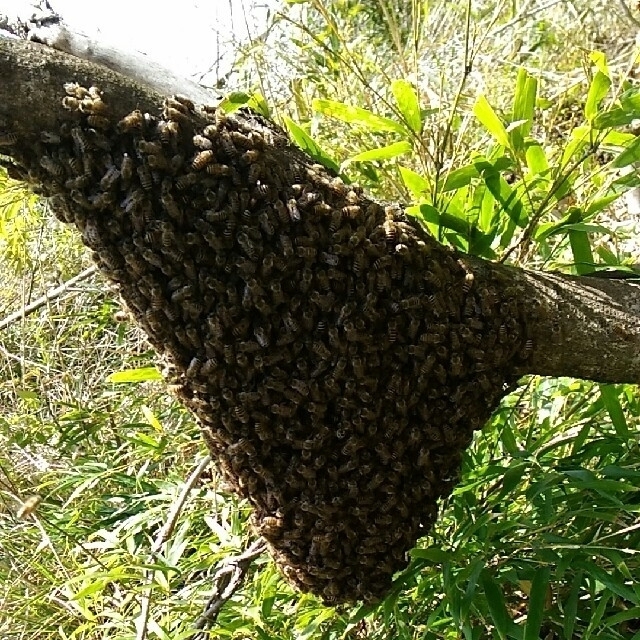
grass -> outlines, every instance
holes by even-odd
[[[585,124],[584,104],[597,71],[591,51],[605,51],[612,86],[599,111],[614,105],[615,89],[632,68],[634,31],[621,3],[520,1],[463,3],[384,0],[313,1],[287,5],[276,18],[267,38],[241,52],[245,63],[229,81],[229,88],[262,92],[276,118],[293,118],[354,179],[378,196],[434,209],[432,229],[444,241],[525,266],[581,272],[583,261],[613,266],[632,260],[638,249],[631,234],[634,225],[619,202],[606,200],[617,174],[593,154],[574,164],[570,194],[552,193],[549,180],[531,181],[532,165],[517,147],[502,147],[477,114],[478,96],[483,94],[499,122],[510,123],[519,68],[538,82],[532,133],[552,167],[560,166],[576,128]],[[147,637],[185,638],[214,591],[216,563],[246,548],[251,540],[248,506],[226,492],[213,468],[199,477],[166,542],[153,554],[151,548],[192,471],[206,451],[192,418],[154,381],[113,383],[111,373],[156,365],[156,359],[143,335],[125,319],[114,291],[95,274],[33,313],[7,326],[0,335],[0,638],[126,639],[140,636],[142,601],[150,600]],[[433,530],[411,554],[411,562],[380,606],[326,609],[312,596],[296,594],[285,584],[267,555],[261,555],[221,610],[210,638],[417,638],[426,639],[640,638],[640,507],[639,404],[636,387],[528,377],[505,401],[465,455],[462,479]],[[1,319],[90,264],[76,236],[58,224],[46,206],[5,181],[0,186]],[[424,128],[404,135],[329,116],[318,99],[362,107],[374,114],[407,123],[407,99],[398,101],[396,80],[407,80],[419,100]],[[514,223],[479,176],[451,190],[445,181],[482,155],[494,163],[507,156],[513,164],[498,173],[519,197],[528,215]],[[351,160],[355,155],[405,141],[412,151],[387,159]],[[18,520],[20,504],[36,494],[41,500],[33,512]],[[476,242],[468,230],[474,225],[488,242]],[[491,212],[485,227],[478,209]]]

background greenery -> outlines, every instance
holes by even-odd
[[[580,273],[637,262],[639,218],[631,216],[622,193],[637,180],[627,169],[640,158],[633,120],[640,110],[634,82],[639,11],[623,2],[528,0],[462,2],[401,0],[309,0],[285,4],[264,37],[240,51],[236,73],[228,78],[229,106],[248,100],[287,126],[297,142],[378,197],[407,203],[439,239],[482,256],[534,268]],[[210,596],[216,563],[249,545],[248,507],[225,492],[213,468],[199,477],[168,541],[154,554],[150,545],[205,449],[192,418],[154,380],[113,382],[112,373],[155,366],[157,360],[144,338],[121,311],[115,290],[95,274],[32,314],[9,324],[0,334],[0,638],[135,639],[143,600],[150,600],[148,638],[184,638]],[[530,377],[503,404],[466,454],[462,482],[445,505],[437,526],[411,554],[411,563],[379,607],[325,608],[316,598],[292,592],[264,554],[252,566],[243,585],[224,607],[209,637],[252,638],[517,638],[640,638],[640,503],[639,400],[636,387]],[[0,320],[90,265],[76,234],[57,223],[45,204],[2,176],[0,186]],[[30,515],[21,504],[37,494],[42,500]]]

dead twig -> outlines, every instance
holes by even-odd
[[[45,305],[49,302],[61,296],[76,284],[86,279],[97,272],[97,266],[93,265],[60,285],[51,289],[41,297],[6,317],[0,321],[0,330],[4,329],[34,312]]]
[[[210,636],[204,629],[211,626],[215,621],[223,606],[231,597],[240,586],[253,560],[261,555],[266,549],[266,542],[262,539],[258,539],[251,544],[246,551],[238,555],[227,558],[223,561],[214,576],[213,592],[201,616],[196,620],[194,627],[200,631],[193,636],[191,640],[204,640]]]
[[[174,501],[168,514],[165,522],[156,536],[151,547],[151,552],[149,560],[150,565],[153,561],[155,556],[171,535],[181,512],[191,491],[202,474],[211,462],[211,456],[208,455],[203,458],[190,475],[177,499]],[[136,640],[142,640],[146,639],[151,599],[151,585],[153,574],[153,569],[147,569],[145,572],[144,581],[149,587],[142,598],[141,611],[137,629]]]

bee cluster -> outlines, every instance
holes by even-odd
[[[214,108],[196,108],[187,98],[169,98],[158,116],[135,111],[121,119],[113,119],[99,89],[67,85],[61,130],[42,133],[41,140],[12,150],[26,177],[55,199],[56,215],[77,227],[102,271],[118,284],[124,299],[155,347],[175,365],[175,391],[201,421],[204,435],[228,482],[252,503],[254,527],[263,535],[283,572],[298,588],[318,594],[328,603],[379,599],[389,587],[393,574],[407,565],[406,553],[437,519],[437,500],[450,494],[458,478],[462,453],[476,429],[481,428],[513,379],[513,365],[527,357],[531,349],[516,298],[493,282],[478,282],[455,252],[438,244],[398,207],[373,202],[294,148],[279,129],[251,112],[228,114]]]

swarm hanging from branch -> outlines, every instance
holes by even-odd
[[[536,331],[549,325],[551,343],[565,329],[540,299],[532,306],[533,284],[511,271],[486,265],[441,246],[396,206],[377,203],[312,161],[292,145],[280,129],[251,112],[225,114],[212,107],[197,107],[187,98],[166,98],[161,109],[151,105],[124,114],[115,107],[110,85],[78,73],[83,84],[68,81],[51,107],[56,126],[8,127],[3,136],[3,150],[11,159],[11,172],[51,197],[58,218],[77,227],[102,271],[119,286],[122,296],[156,348],[172,361],[174,389],[201,422],[205,439],[229,483],[254,506],[253,520],[289,581],[331,603],[380,598],[389,587],[392,575],[406,564],[406,553],[437,518],[437,500],[450,494],[458,478],[462,453],[502,397],[533,361]],[[558,294],[556,282],[547,281],[544,298]]]
[[[100,269],[119,286],[122,296],[156,348],[176,365],[176,387],[182,400],[199,417],[208,444],[232,486],[253,503],[255,528],[266,538],[286,575],[301,589],[311,589],[330,602],[381,597],[418,537],[427,532],[436,517],[438,499],[449,494],[457,481],[461,454],[513,380],[513,362],[530,354],[517,302],[497,286],[478,286],[458,255],[435,242],[395,206],[382,206],[301,155],[276,128],[251,113],[226,114],[214,108],[197,110],[188,98],[168,98],[160,115],[134,111],[120,119],[110,117],[108,98],[100,89],[69,83],[61,102],[67,117],[56,132],[45,132],[37,143],[11,150],[17,165],[12,169],[50,195],[58,218],[77,227]],[[275,149],[290,156],[286,166],[272,157]]]

